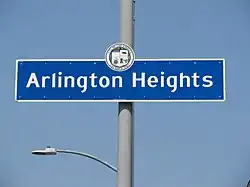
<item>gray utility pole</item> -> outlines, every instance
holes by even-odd
[[[133,130],[134,128],[134,116],[133,103],[129,102],[119,102],[118,121],[118,162],[117,166],[118,170],[117,175],[117,187],[133,187],[133,160],[134,134]],[[135,0],[120,0],[120,32],[121,42],[130,45],[130,47],[134,48],[134,20]]]

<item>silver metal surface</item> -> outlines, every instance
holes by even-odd
[[[133,165],[134,133],[133,129],[134,123],[134,116],[133,103],[129,102],[120,102],[118,108],[119,108],[118,113],[118,162],[117,166],[118,170],[117,177],[117,187],[133,187]],[[134,9],[135,5],[135,1],[131,0],[120,0],[120,38],[121,42],[129,45],[134,49],[134,16],[135,12]]]

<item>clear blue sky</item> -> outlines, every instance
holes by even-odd
[[[226,58],[227,71],[227,101],[223,103],[143,103],[135,105],[136,112],[135,127],[135,186],[148,187],[237,187],[244,186],[250,177],[250,120],[249,110],[250,102],[249,98],[250,86],[249,82],[250,56],[250,2],[245,0],[137,0],[136,7],[136,41],[135,50],[137,58],[150,58],[221,57]],[[0,83],[1,87],[0,102],[1,111],[0,124],[0,144],[1,148],[0,161],[0,187],[89,186],[115,186],[116,175],[94,161],[75,156],[63,155],[52,157],[40,157],[31,155],[31,150],[49,145],[56,147],[89,152],[102,158],[116,165],[117,111],[117,103],[79,103],[75,104],[65,103],[15,103],[14,98],[14,75],[16,58],[103,58],[105,50],[110,44],[119,41],[119,0],[77,0],[73,1],[45,0],[1,0],[0,5],[0,54],[1,64]]]

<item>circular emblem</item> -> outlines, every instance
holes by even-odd
[[[108,48],[105,54],[105,57],[106,63],[110,69],[111,69],[115,71],[125,71],[129,69],[133,65],[135,57],[135,54],[132,48],[128,45],[124,43],[115,43]]]

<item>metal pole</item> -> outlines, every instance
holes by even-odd
[[[129,102],[119,102],[118,119],[118,162],[117,166],[118,170],[117,175],[117,187],[133,187],[133,156],[134,132],[133,133],[134,118],[133,103]],[[134,49],[134,20],[135,0],[120,0],[120,36],[121,42],[125,43],[129,45]]]

